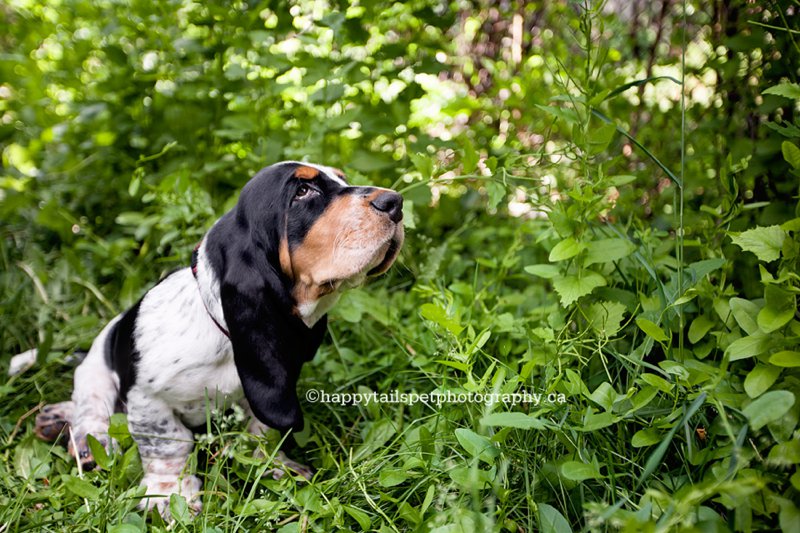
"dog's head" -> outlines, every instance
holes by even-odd
[[[392,190],[372,187],[350,186],[341,172],[330,167],[286,161],[263,169],[244,186],[236,207],[217,223],[207,236],[205,250],[218,282],[225,322],[229,329],[236,362],[248,401],[259,419],[271,426],[282,429],[303,427],[295,385],[302,363],[312,358],[325,331],[325,313],[336,300],[341,289],[360,285],[366,278],[386,272],[396,258],[403,243],[402,197]]]

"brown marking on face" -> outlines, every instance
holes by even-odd
[[[295,171],[294,176],[299,179],[310,180],[315,178],[319,176],[320,172],[316,169],[312,167],[306,166],[299,166]]]
[[[339,169],[335,168],[332,168],[334,174],[339,177],[343,179],[346,179],[346,177],[343,171]]]
[[[330,280],[343,277],[335,275],[336,269],[334,253],[336,242],[340,232],[347,224],[347,219],[352,215],[354,195],[340,196],[333,200],[324,212],[313,225],[305,237],[302,243],[292,251],[292,259],[293,271],[297,280],[308,285],[319,284]],[[348,265],[339,265],[345,267]]]
[[[291,279],[293,279],[294,275],[292,267],[291,255],[289,249],[288,240],[284,237],[280,240],[279,251],[279,261],[282,271],[286,275]]]
[[[335,293],[341,285],[352,286],[359,284],[369,275],[375,275],[388,270],[398,253],[403,241],[403,225],[392,222],[386,215],[372,207],[370,203],[387,189],[377,189],[366,195],[353,194],[337,196],[311,227],[301,243],[290,250],[290,261],[294,282],[293,295],[297,306],[296,311],[315,303],[325,296]]]

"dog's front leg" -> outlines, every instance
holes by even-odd
[[[184,426],[173,410],[163,401],[149,396],[135,386],[128,392],[128,423],[131,434],[138,446],[144,472],[144,476],[141,483],[148,490],[138,506],[149,509],[156,508],[166,518],[169,514],[169,496],[174,493],[184,496],[192,510],[199,512],[202,506],[199,495],[202,484],[197,477],[184,472],[188,458],[194,446],[192,431]]]
[[[290,459],[283,450],[279,450],[275,456],[274,461],[277,467],[268,470],[263,474],[271,476],[275,479],[279,479],[284,476],[287,472],[293,472],[299,474],[307,480],[311,480],[314,474],[314,469]],[[267,425],[259,421],[252,412],[246,399],[242,401],[242,406],[249,419],[247,429],[248,433],[258,436],[260,436],[270,429]],[[256,453],[263,456],[263,455],[258,449]],[[291,434],[286,439],[292,439]]]

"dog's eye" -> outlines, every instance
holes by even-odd
[[[301,199],[307,196],[312,192],[312,188],[307,185],[303,184],[301,184],[298,188],[295,195],[295,199]]]

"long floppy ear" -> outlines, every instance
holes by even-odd
[[[313,358],[326,330],[326,320],[320,320],[311,330],[292,311],[293,304],[290,295],[290,282],[280,268],[279,250],[281,241],[280,226],[286,202],[279,192],[285,188],[274,170],[266,169],[254,177],[245,187],[235,208],[220,219],[207,236],[206,253],[220,283],[220,294],[224,317],[233,347],[235,362],[245,395],[253,412],[260,421],[278,430],[302,430],[303,419],[295,386],[303,363]]]
[[[298,432],[303,426],[303,418],[296,390],[296,385],[302,365],[313,357],[326,331],[326,320],[320,320],[311,330],[270,295],[270,289],[261,283],[260,276],[254,273],[246,274],[240,271],[234,278],[223,280],[221,292],[224,313],[234,350],[234,357],[245,395],[253,412],[259,420],[271,427],[281,430],[293,429]]]

